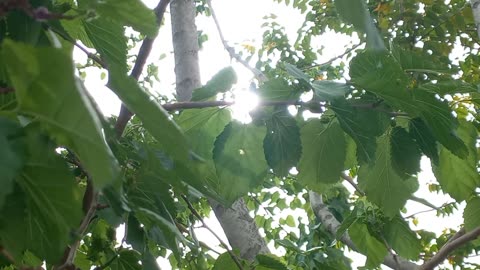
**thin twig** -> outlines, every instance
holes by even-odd
[[[237,257],[224,241],[206,224],[201,216],[200,216],[191,203],[185,195],[182,195],[183,200],[187,203],[187,206],[193,215],[201,222],[203,227],[207,229],[220,243],[227,251],[234,262],[240,270],[244,270],[240,262]]]
[[[211,3],[211,0],[207,0],[207,3],[210,9],[211,14],[214,21],[221,40],[223,45],[225,49],[229,54],[231,58],[235,59],[236,61],[240,63],[246,68],[252,72],[257,80],[260,82],[264,82],[268,79],[267,78],[261,71],[255,68],[250,66],[248,62],[243,59],[240,55],[236,53],[233,47],[229,46],[226,40],[225,39],[215,12]]]
[[[347,175],[344,173],[342,173],[341,176],[344,180],[346,180],[349,184],[353,186],[358,193],[362,196],[365,196],[365,194],[354,181],[353,178],[348,175]]]
[[[462,234],[459,230],[456,235],[452,236],[453,240],[447,242],[431,259],[424,263],[421,267],[422,270],[432,270],[446,259],[450,253],[467,243],[476,239],[480,236],[480,227],[477,228],[467,233]]]
[[[438,211],[442,208],[434,205],[426,200],[422,198],[417,197],[412,195],[410,198],[410,200],[411,200],[424,205]]]
[[[14,88],[8,87],[0,87],[0,94],[5,94],[10,93],[15,91]]]
[[[133,78],[138,81],[141,74],[152,49],[156,37],[152,38],[148,37],[143,40],[143,41],[136,60],[133,68],[130,75]],[[118,137],[121,136],[128,122],[133,115],[124,104],[122,104],[118,118],[115,124],[115,130]],[[157,25],[160,26],[165,12],[170,0],[160,0],[157,6],[154,10],[157,18]]]
[[[309,70],[317,67],[321,67],[329,64],[338,59],[342,58],[346,55],[348,54],[362,45],[362,43],[360,43],[353,46],[353,47],[347,50],[343,53],[330,59],[325,62],[318,64],[313,65],[304,69],[305,70]]]

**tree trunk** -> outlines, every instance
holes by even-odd
[[[480,0],[472,0],[470,1],[472,8],[472,10],[476,27],[477,29],[477,34],[479,38],[480,36]]]
[[[195,6],[193,0],[173,0],[170,5],[175,63],[177,101],[187,101],[191,99],[193,90],[201,86],[198,55],[198,44],[197,31],[195,23]],[[265,240],[260,235],[257,227],[254,221],[249,215],[246,205],[243,199],[238,199],[230,208],[226,208],[211,199],[210,202],[211,206],[225,233],[232,248],[240,250],[240,255],[243,259],[252,260],[258,253],[269,253]]]

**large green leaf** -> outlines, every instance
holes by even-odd
[[[431,131],[427,126],[423,120],[419,118],[414,118],[409,121],[409,133],[415,140],[424,154],[431,159],[434,164],[438,164],[439,159],[436,139],[435,138]]]
[[[480,225],[480,198],[478,197],[471,197],[467,202],[463,215],[465,228],[467,232],[475,229],[479,227]]]
[[[193,91],[192,97],[192,101],[204,100],[214,96],[219,93],[223,93],[231,89],[233,85],[237,82],[237,77],[235,72],[232,67],[228,67],[221,70],[210,79],[206,84],[206,85],[200,88]]]
[[[456,72],[451,68],[450,68],[447,62],[434,61],[432,56],[426,53],[426,51],[412,51],[398,48],[396,45],[392,50],[392,54],[401,66],[404,71],[408,72],[429,73],[433,74],[452,73]]]
[[[45,138],[34,135],[39,130],[31,130],[28,134],[28,159],[22,172],[16,179],[20,189],[12,201],[7,203],[6,207],[15,209],[20,215],[6,214],[12,209],[6,209],[0,216],[9,218],[0,222],[0,238],[3,245],[16,254],[24,249],[28,249],[49,263],[57,263],[63,254],[65,248],[71,240],[71,234],[78,226],[82,217],[82,195],[73,176],[62,159],[55,154],[55,146]]]
[[[438,166],[433,165],[433,170],[435,175],[443,190],[458,201],[467,200],[472,195],[474,191],[480,184],[480,177],[477,170],[477,164],[478,160],[476,144],[477,140],[477,132],[474,126],[470,123],[462,121],[458,131],[459,136],[461,137],[466,144],[468,149],[468,156],[464,159],[462,159],[448,151],[445,147],[441,147]]]
[[[347,84],[338,82],[330,81],[312,81],[311,85],[314,91],[314,98],[319,101],[332,101],[337,99],[344,98],[345,95],[350,92],[350,88]]]
[[[217,137],[224,129],[231,119],[231,112],[226,108],[221,108],[211,107],[213,108],[193,109],[184,110],[176,120],[177,124],[181,127],[189,141],[194,152],[207,160],[212,160],[214,144]]]
[[[86,91],[81,84],[74,76],[73,64],[71,58],[60,50],[45,47],[39,48],[34,48],[27,45],[6,40],[3,46],[4,57],[11,80],[16,92],[20,113],[33,117],[41,123],[51,136],[55,138],[58,144],[68,147],[77,154],[82,164],[91,175],[96,186],[100,188],[113,181],[118,170],[117,163],[103,137],[99,118],[88,99]]]
[[[418,86],[418,89],[443,96],[449,94],[451,95],[459,93],[461,94],[468,93],[479,93],[479,88],[473,84],[467,83],[457,79],[458,80],[451,79],[451,80],[435,82],[429,82]]]
[[[371,235],[366,225],[358,223],[354,223],[349,229],[349,234],[352,240],[361,253],[367,256],[366,267],[370,269],[378,267],[388,253],[387,249],[384,244]]]
[[[321,122],[323,121],[316,119],[314,120],[309,120],[301,130],[301,137],[303,152],[298,168],[299,173],[298,180],[313,189],[315,189],[317,184],[328,184],[340,181],[340,174],[343,169],[346,155],[346,142],[344,133],[338,122],[334,120],[327,124]]]
[[[263,145],[264,149],[265,157],[269,166],[272,168],[274,173],[280,176],[286,176],[291,168],[297,165],[301,155],[302,150],[302,146],[300,138],[300,130],[294,117],[287,110],[279,110],[273,114],[271,118],[267,120],[267,134],[265,137]]]
[[[110,269],[113,270],[139,270],[143,269],[141,264],[139,263],[141,259],[140,254],[137,252],[133,250],[122,250],[117,254],[117,258],[110,264]]]
[[[251,189],[261,184],[266,173],[268,166],[263,153],[263,140],[266,134],[266,128],[233,122],[227,126],[223,132],[218,138],[215,144],[214,155],[215,166],[218,177],[218,182],[215,188],[220,195],[229,203],[233,203],[237,199],[242,196],[247,194]]]
[[[20,125],[4,117],[0,117],[0,172],[1,170],[0,179],[0,186],[2,187],[0,190],[0,209],[2,209],[7,195],[13,192],[14,182],[15,177],[18,175],[24,164],[26,156],[24,143],[24,135]]]
[[[414,232],[410,228],[407,222],[399,216],[395,216],[394,218],[386,222],[384,231],[385,239],[389,245],[391,247],[401,256],[406,259],[414,260],[418,259],[419,254],[422,250],[422,246],[419,240]]]
[[[342,19],[348,23],[352,24],[356,30],[366,34],[367,36],[367,47],[369,47],[378,50],[385,50],[385,46],[381,37],[367,9],[366,4],[364,0],[335,0],[335,6]]]
[[[353,84],[375,94],[383,99],[391,105],[404,110],[412,107],[412,101],[411,94],[407,91],[408,79],[401,67],[391,55],[386,52],[366,51],[353,58],[350,64],[350,76]]]
[[[362,103],[363,104],[367,102],[360,100],[348,102],[344,101],[339,101],[332,103],[331,109],[334,111],[342,128],[355,142],[357,146],[357,151],[358,161],[361,163],[370,163],[375,159],[376,143],[376,136],[383,134],[389,125],[390,122],[388,114],[371,109],[361,108]]]
[[[395,170],[398,175],[403,178],[407,178],[414,175],[420,171],[420,166],[421,152],[417,144],[410,135],[404,128],[400,127],[396,127],[392,129],[390,142],[391,144],[392,166]]]
[[[134,79],[128,76],[119,69],[115,67],[110,67],[109,74],[109,80],[108,85],[119,97],[129,110],[136,114],[142,121],[145,127],[163,148],[169,156],[181,162],[188,162],[189,150],[186,140],[179,128],[170,118],[167,112],[146,92],[142,89]]]
[[[384,211],[385,215],[391,217],[395,216],[404,205],[408,198],[415,192],[418,187],[417,179],[411,178],[404,180],[398,175],[392,166],[391,161],[391,146],[389,136],[385,135],[377,138],[377,145],[376,158],[373,164],[361,166],[358,175],[359,186],[366,194],[368,199],[377,205]]]
[[[103,1],[93,0],[84,0],[83,2],[87,3],[88,7],[93,9],[99,13],[101,17],[119,21],[123,24],[131,27],[135,30],[151,37],[155,37],[157,35],[158,27],[157,20],[154,12],[147,7],[145,5],[141,0],[124,0],[120,1],[116,0],[107,0]]]
[[[99,18],[91,21],[84,21],[83,25],[86,33],[89,39],[93,44],[95,48],[110,67],[115,66],[115,68],[120,69],[126,73],[127,71],[127,40],[124,34],[124,29],[122,25],[115,21],[102,18]]]

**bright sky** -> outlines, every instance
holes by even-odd
[[[246,43],[254,45],[258,48],[261,43],[263,31],[260,26],[264,22],[262,17],[273,13],[278,16],[277,21],[285,27],[292,43],[295,39],[297,30],[303,22],[303,16],[291,8],[275,3],[271,0],[213,0],[213,5],[221,25],[226,40],[232,45]],[[236,70],[239,80],[236,86],[239,104],[234,111],[236,116],[242,118],[249,114],[242,108],[251,101],[249,97],[243,98],[253,76],[249,71],[230,58],[221,43],[212,18],[200,17],[197,21],[197,28],[208,34],[208,39],[200,53],[201,76],[203,84],[222,68],[232,65]],[[169,13],[167,8],[164,26],[161,28],[149,61],[158,64],[160,82],[156,82],[152,90],[164,94],[171,94],[174,90],[175,75],[173,67],[174,63]],[[105,115],[118,114],[120,103],[116,96],[105,86],[106,79],[102,80],[99,72],[93,68],[87,71],[88,75],[85,84]],[[463,220],[461,215],[463,209],[459,209],[459,214],[444,218],[435,217],[435,210],[418,215],[419,221],[417,227],[411,223],[413,229],[424,229],[435,232],[440,233],[446,228],[453,228],[458,229]],[[344,52],[347,44],[351,43],[351,38],[331,33],[318,39],[315,43],[316,47],[324,46],[324,53],[317,62],[321,63]],[[431,171],[428,159],[422,159],[422,171],[419,176],[420,188],[416,195],[425,199],[437,206],[453,201],[449,196],[435,194],[428,192],[427,183],[436,182]],[[198,239],[215,248],[219,243],[205,230],[200,228],[197,232]],[[406,216],[429,208],[419,203],[408,201]],[[364,257],[353,254],[348,254],[354,261],[354,267],[364,265]],[[217,232],[223,232],[215,218],[208,218],[208,223]],[[160,258],[158,261],[162,269],[171,269],[169,261]],[[87,59],[81,52],[76,52],[76,59],[81,63]],[[151,8],[156,6],[158,0],[143,0]],[[123,230],[118,230],[120,240],[123,236]],[[282,218],[291,213],[281,213]],[[304,213],[295,213],[301,217]],[[165,58],[159,59],[165,53]],[[283,254],[280,249],[278,254]],[[269,246],[273,250],[273,245]]]

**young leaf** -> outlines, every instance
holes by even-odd
[[[300,130],[295,119],[293,117],[287,110],[281,110],[274,113],[271,118],[267,120],[267,134],[265,137],[263,145],[265,157],[269,165],[278,176],[286,176],[291,168],[297,165],[301,155],[302,147],[300,137]]]
[[[352,240],[355,244],[359,251],[367,257],[366,266],[367,268],[372,269],[378,267],[388,253],[387,249],[384,244],[375,238],[376,237],[371,236],[366,225],[358,223],[354,223],[349,229],[349,234]]]
[[[46,47],[37,48],[7,40],[3,44],[3,56],[6,62],[11,81],[16,90],[16,94],[19,106],[18,108],[21,113],[35,118],[59,144],[67,147],[75,152],[83,165],[90,174],[97,188],[102,188],[116,177],[118,170],[118,165],[103,137],[99,118],[88,99],[86,91],[81,84],[74,76],[73,64],[71,58],[60,50]]]
[[[477,136],[477,132],[475,128],[470,122],[462,121],[458,131],[459,135],[467,145],[468,152],[466,158],[462,159],[448,151],[445,147],[441,147],[438,166],[432,165],[435,176],[442,187],[442,190],[446,192],[456,200],[459,201],[467,200],[472,195],[474,191],[480,184],[480,177],[477,170],[477,166],[478,158],[476,144]]]
[[[411,230],[407,222],[399,216],[396,216],[392,219],[386,222],[384,232],[385,238],[388,244],[401,256],[406,259],[416,260],[422,250],[422,246],[420,241],[417,237],[415,233]]]
[[[389,136],[384,135],[377,139],[377,150],[375,156],[376,158],[373,164],[361,166],[358,173],[359,185],[361,189],[365,192],[369,201],[373,202],[383,210],[386,216],[391,217],[395,216],[404,205],[408,198],[415,192],[418,187],[417,179],[411,178],[405,180],[400,177],[393,168],[391,162],[391,146]]]
[[[216,188],[218,192],[228,203],[232,203],[240,197],[247,194],[249,190],[259,185],[263,180],[268,168],[267,162],[265,161],[262,144],[267,130],[263,127],[259,127],[252,125],[243,124],[236,122],[232,122],[227,126],[223,132],[216,140],[214,152],[214,158],[218,181]]]
[[[206,84],[206,85],[200,88],[193,91],[192,97],[191,101],[196,101],[205,100],[209,98],[214,96],[219,93],[223,93],[231,89],[233,85],[237,82],[237,77],[235,72],[232,67],[228,67],[221,70],[210,79]]]
[[[345,135],[338,122],[335,120],[325,125],[321,120],[316,119],[308,121],[306,125],[301,130],[301,137],[303,152],[298,168],[299,173],[298,180],[313,189],[315,189],[317,183],[326,184],[337,183],[340,179],[340,174],[343,169],[346,153],[346,146]]]

